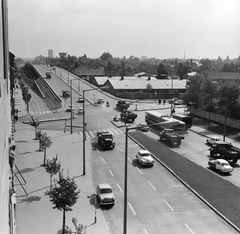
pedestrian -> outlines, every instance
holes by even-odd
[[[161,103],[161,99],[158,99],[159,106]]]
[[[163,100],[163,101],[164,106],[166,101],[164,100]]]

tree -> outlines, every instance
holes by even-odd
[[[101,60],[106,63],[109,61],[110,61],[114,58],[113,57],[109,52],[104,52],[100,57]]]
[[[35,119],[34,118],[31,114],[30,116],[31,117],[30,124],[30,125],[34,127],[35,129],[35,139],[37,139],[37,129],[41,122],[37,119],[39,118]]]
[[[148,83],[146,87],[147,90],[151,92],[153,88],[151,83]]]
[[[47,162],[45,166],[45,168],[48,174],[49,173],[50,175],[50,191],[52,187],[52,176],[57,174],[60,170],[61,166],[61,164],[57,162],[58,156],[57,154],[55,158],[52,158],[52,160],[47,160]]]
[[[77,201],[79,197],[80,190],[78,190],[78,188],[74,180],[74,178],[70,178],[68,175],[65,179],[60,171],[59,173],[59,180],[57,180],[55,184],[54,182],[53,188],[49,191],[47,191],[48,196],[49,194],[50,200],[53,204],[53,209],[57,209],[61,211],[63,211],[63,217],[62,234],[65,234],[65,212],[70,211],[72,211],[72,207]]]
[[[181,80],[185,78],[187,76],[189,69],[190,68],[186,65],[182,63],[179,63],[176,69],[176,73],[179,77]]]
[[[50,147],[52,144],[51,138],[49,136],[48,137],[46,132],[45,131],[41,136],[41,147],[44,151],[44,161],[43,166],[45,166],[46,156],[46,149]]]
[[[230,84],[222,86],[219,89],[219,99],[218,103],[219,107],[219,111],[218,112],[225,115],[226,112],[228,114],[226,115],[232,118],[240,118],[240,106],[238,100],[240,93],[239,89],[234,83],[230,83]]]
[[[157,69],[157,78],[160,79],[166,79],[168,75],[168,73],[165,67],[162,63],[160,63]]]

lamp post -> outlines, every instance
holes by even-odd
[[[226,124],[227,120],[226,122],[227,118],[227,94],[228,94],[225,88],[225,107],[224,122],[224,127],[223,136],[223,140],[225,143],[226,129]],[[226,87],[227,89],[227,86]]]
[[[76,80],[80,80],[78,79],[71,79],[70,82],[70,98],[71,112],[71,135],[73,133],[72,124],[73,115],[72,102],[72,81]]]
[[[125,127],[125,162],[124,179],[124,212],[123,229],[123,234],[127,234],[127,188],[128,180],[127,182],[128,174],[128,134],[129,130],[134,130],[139,128],[137,126],[129,127],[131,125],[121,125],[123,126],[119,126],[119,128],[124,127]],[[148,125],[151,126],[159,125],[159,123],[155,123],[153,124]]]
[[[85,121],[85,92],[91,91],[94,90],[108,89],[110,87],[106,86],[104,86],[99,88],[95,88],[84,90],[83,91],[83,175],[87,174],[85,172],[85,166],[86,168],[85,163],[85,142],[86,138],[85,133],[85,126],[86,128]]]

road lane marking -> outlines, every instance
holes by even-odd
[[[144,227],[144,232],[147,234],[149,233],[147,231]]]
[[[117,130],[113,128],[112,131],[116,134],[120,134]]]
[[[111,170],[109,168],[109,171],[112,176],[113,178],[114,176]]]
[[[107,129],[110,134],[114,135],[114,133],[110,130],[112,129],[107,128]]]
[[[149,180],[148,182],[152,187],[155,191],[156,189]]]
[[[137,167],[136,167],[138,171],[142,174],[143,174],[141,170]]]
[[[135,216],[136,214],[130,203],[128,203],[128,204],[132,211]]]
[[[106,162],[102,157],[102,161],[106,164]]]
[[[185,225],[192,234],[195,234],[187,224],[185,224]]]
[[[94,133],[91,131],[89,131],[89,134],[93,137],[95,137]]]
[[[121,152],[123,152],[123,150],[119,147],[118,147]]]
[[[117,186],[118,186],[120,191],[123,193],[123,191],[118,183],[117,182]]]
[[[173,212],[174,210],[168,203],[164,198],[164,201]]]
[[[128,159],[131,163],[133,161],[128,157]]]

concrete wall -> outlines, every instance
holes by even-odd
[[[214,121],[212,122],[218,123],[224,125],[225,121],[225,116],[223,115],[213,113],[199,109],[191,108],[190,114],[191,113],[193,115],[209,120]],[[226,126],[234,128],[240,130],[240,120],[234,119],[227,117],[226,120]]]
[[[8,1],[4,0],[0,2],[1,11],[0,22],[1,27],[0,28],[0,233],[14,233],[14,218],[14,214],[8,210],[12,210],[12,206],[10,196],[12,195],[11,184],[9,181],[10,170],[9,161],[9,138],[11,135],[11,119],[10,96],[10,88],[9,65],[9,50],[8,46],[7,15],[7,2]]]

